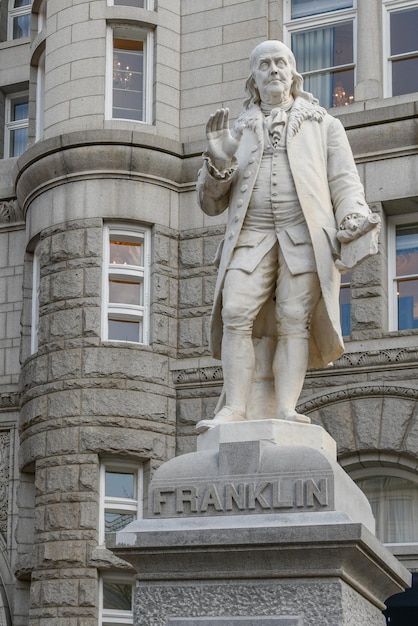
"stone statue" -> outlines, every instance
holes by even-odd
[[[274,418],[309,423],[310,417],[297,413],[296,406],[308,367],[324,367],[344,352],[339,315],[340,271],[346,269],[340,255],[342,245],[346,248],[373,231],[376,239],[379,225],[365,202],[364,193],[345,132],[340,121],[330,116],[312,95],[302,89],[303,80],[296,70],[295,59],[290,49],[280,41],[266,41],[256,46],[250,57],[251,74],[246,83],[247,98],[243,110],[230,131],[228,109],[220,109],[210,116],[206,129],[208,145],[198,179],[197,188],[199,206],[207,215],[215,216],[229,208],[225,237],[217,253],[218,274],[212,316],[211,345],[213,357],[223,359],[224,391],[214,418],[201,420],[196,428],[200,432],[222,423],[254,419],[252,405],[256,399],[256,419]],[[254,386],[257,368],[263,372],[259,379],[268,378],[268,369],[274,381],[273,391],[265,392]],[[371,254],[360,252],[363,259]],[[351,266],[362,260],[356,257]]]

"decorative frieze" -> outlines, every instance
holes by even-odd
[[[16,199],[9,199],[11,200],[0,201],[0,228],[2,224],[7,224],[24,221],[23,213]]]
[[[10,469],[10,431],[2,431],[0,434],[0,531],[6,539],[7,535],[8,505],[8,500]]]
[[[311,374],[314,375],[321,371],[325,371],[331,374],[341,369],[352,368],[365,368],[370,369],[385,366],[390,366],[407,364],[416,362],[418,365],[418,347],[403,347],[399,348],[392,348],[377,350],[346,353],[339,359],[335,361],[332,367],[321,370],[311,370]],[[179,370],[173,372],[173,381],[176,386],[199,386],[203,383],[219,383],[223,381],[222,367],[220,366],[212,366]]]

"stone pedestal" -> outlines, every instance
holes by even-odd
[[[156,472],[149,489],[148,518],[133,523],[113,537],[110,546],[117,555],[133,564],[137,572],[134,618],[135,626],[288,626],[384,626],[385,620],[381,612],[386,598],[410,585],[410,574],[374,536],[374,521],[367,499],[336,462],[335,442],[321,427],[268,420],[219,426],[199,436],[198,451],[169,461]]]

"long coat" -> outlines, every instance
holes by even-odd
[[[340,275],[334,263],[339,254],[339,245],[336,238],[337,228],[347,215],[354,213],[366,216],[371,212],[365,201],[364,192],[345,131],[340,121],[326,113],[322,107],[299,96],[295,101],[288,117],[286,138],[287,154],[298,197],[311,238],[322,295],[312,317],[311,325],[309,367],[322,367],[340,356],[344,349],[341,333],[339,314],[339,299]],[[221,245],[219,266],[213,305],[211,329],[211,347],[214,358],[220,358],[222,333],[222,292],[226,271],[237,243],[257,176],[264,148],[263,113],[257,105],[243,111],[235,124],[245,126],[236,155],[237,163],[221,178],[211,175],[207,157],[199,173],[197,185],[198,203],[206,214],[215,216],[229,208],[225,237]],[[298,242],[294,242],[298,254]]]

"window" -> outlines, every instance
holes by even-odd
[[[38,338],[39,316],[39,299],[40,277],[39,245],[35,250],[33,257],[32,276],[32,305],[31,328],[31,354],[34,354],[38,349]]]
[[[340,314],[342,334],[344,336],[349,336],[351,333],[351,287],[350,285],[352,277],[352,272],[347,272],[341,276],[341,282],[339,299],[340,307]]]
[[[304,88],[314,94],[325,108],[348,105],[354,101],[355,61],[355,6],[353,0],[287,0],[285,5],[287,10],[286,28],[291,48],[295,56],[297,69],[304,77]]]
[[[118,6],[131,6],[141,8],[149,8],[151,7],[147,6],[151,0],[109,0],[109,4],[111,5]]]
[[[9,39],[18,39],[29,36],[30,32],[31,12],[31,0],[9,0]]]
[[[418,483],[405,476],[408,472],[402,471],[399,476],[386,474],[370,476],[355,480],[358,485],[366,495],[371,505],[376,521],[376,535],[382,542],[387,544],[412,543],[418,542]]]
[[[20,156],[26,149],[28,144],[28,110],[29,106],[28,99],[28,93],[24,93],[14,94],[6,97],[5,110],[6,123],[5,124],[5,143],[4,158]]]
[[[149,279],[150,263],[149,257],[150,243],[150,233],[147,229],[135,230],[114,227],[105,229],[105,248],[104,252],[105,266],[104,276],[105,276],[104,292],[106,300],[103,336],[105,340],[133,342],[145,344],[149,342]]]
[[[101,576],[100,581],[99,601],[100,609],[100,618],[99,622],[100,626],[113,626],[117,624],[133,624],[133,607],[134,585],[134,579],[125,575],[120,575],[116,573],[106,573]]]
[[[116,462],[112,460],[111,462],[103,462],[101,469],[101,504],[102,512],[100,516],[100,542],[104,542],[106,533],[117,532],[133,521],[142,517],[142,494],[143,490],[142,479],[142,466],[138,467],[137,465],[123,461]]]
[[[111,52],[110,56],[113,67],[108,72],[109,78],[108,82],[107,115],[108,119],[120,119],[141,122],[149,122],[151,113],[151,94],[152,90],[151,75],[151,69],[152,33],[143,30],[130,28],[110,28]]]
[[[402,330],[418,328],[418,222],[414,222],[411,215],[391,218],[389,222],[388,234],[389,238],[388,246],[389,254],[389,276],[391,295],[390,320],[390,330]]]
[[[44,114],[45,100],[44,96],[45,92],[45,51],[43,51],[39,58],[36,70],[36,131],[35,140],[38,141],[43,138],[45,116]]]
[[[384,28],[386,54],[388,61],[388,67],[385,91],[385,96],[395,96],[418,91],[418,2],[396,2],[392,1],[385,3],[386,13],[386,24]]]

